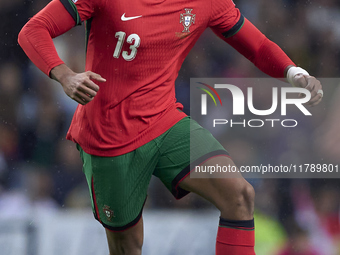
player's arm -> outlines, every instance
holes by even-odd
[[[65,92],[69,97],[81,104],[85,104],[91,101],[94,97],[99,89],[99,86],[94,83],[91,79],[102,82],[106,81],[101,76],[92,72],[75,73],[65,65],[65,63],[59,58],[52,39],[66,32],[75,26],[75,20],[65,8],[59,0],[54,0],[47,5],[47,6],[31,19],[26,24],[20,32],[18,38],[18,42],[32,62],[42,71],[47,75],[56,80],[62,85]]]
[[[262,33],[248,20],[241,15],[238,9],[235,8],[227,14],[233,19],[238,21],[231,27],[225,30],[221,29],[221,27],[212,27],[212,30],[222,39],[229,44],[249,60],[264,73],[276,78],[286,78],[294,86],[306,88],[311,92],[311,100],[306,104],[313,106],[318,104],[322,98],[322,87],[320,82],[316,78],[309,75],[307,71],[295,66],[293,62],[283,51],[278,45],[271,41]]]
[[[229,37],[224,37],[225,41],[256,65],[260,70],[273,77],[278,78],[286,78],[294,86],[305,88],[311,92],[311,100],[306,104],[313,106],[318,104],[322,98],[322,87],[320,82],[316,78],[309,75],[307,71],[297,67],[295,65],[292,61],[283,51],[278,45],[271,41],[263,34],[248,20],[244,18],[243,24],[237,33]]]

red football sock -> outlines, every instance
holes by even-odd
[[[255,255],[254,247],[255,243],[254,228],[254,220],[239,221],[229,220],[224,219],[220,218],[220,222],[217,235],[216,244],[216,255]]]

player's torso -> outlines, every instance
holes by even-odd
[[[86,22],[88,41],[86,59],[86,69],[98,73],[108,81],[104,83],[98,83],[100,89],[94,99],[87,105],[78,107],[70,129],[68,138],[73,140],[101,155],[103,150],[111,151],[108,155],[118,155],[132,150],[150,141],[167,130],[185,115],[177,109],[183,107],[176,102],[174,82],[181,64],[188,53],[204,30],[209,26],[214,27],[226,20],[225,29],[229,28],[228,24],[233,22],[232,18],[228,21],[229,8],[234,7],[230,0],[81,0],[73,0]]]
[[[87,62],[92,65],[86,68],[93,70],[104,70],[104,75],[110,72],[113,78],[121,80],[128,79],[133,83],[142,80],[147,83],[162,76],[167,76],[170,68],[171,70],[175,64],[177,70],[178,60],[180,62],[207,26],[210,14],[210,1],[199,0],[195,1],[171,0],[133,0],[129,1],[121,0],[119,1],[107,0],[106,6],[95,15],[87,24],[89,38],[88,39],[88,45]]]

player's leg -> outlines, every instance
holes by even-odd
[[[120,255],[124,254],[135,255],[141,255],[141,251],[143,243],[143,219],[141,218],[139,222],[134,226],[124,231],[119,232],[115,232],[108,230],[110,229],[105,229],[110,253],[110,255]]]
[[[95,218],[102,224],[106,231],[110,255],[121,255],[126,254],[137,255],[141,255],[143,240],[143,230],[142,211],[147,195],[148,186],[157,161],[157,148],[153,142],[151,142],[129,153],[114,157],[100,157],[87,154],[78,146],[83,163],[83,168],[89,187],[92,203],[92,207]]]
[[[205,176],[199,176],[195,179],[189,177],[190,170],[195,169],[195,165],[204,165],[235,166],[230,158],[228,153],[214,137],[205,129],[189,118],[185,118],[179,122],[171,129],[167,138],[160,146],[161,156],[154,173],[155,176],[159,177],[176,198],[179,199],[192,191],[200,195],[213,203],[221,212],[220,224],[217,238],[216,253],[218,255],[226,254],[231,255],[254,255],[254,226],[253,215],[254,191],[251,185],[238,173],[226,176],[223,178],[210,178],[209,173]]]
[[[204,178],[191,178],[188,176],[178,185],[183,189],[196,193],[212,203],[220,210],[221,214],[216,243],[216,255],[230,254],[231,255],[251,255],[255,254],[254,249],[255,242],[254,237],[254,222],[253,217],[255,192],[252,186],[243,178],[238,174],[232,178],[226,174],[224,178]],[[220,156],[209,159],[201,165],[208,166],[234,166],[233,161],[229,158],[224,156]]]

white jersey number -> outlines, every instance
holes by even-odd
[[[132,34],[128,36],[126,42],[131,45],[130,46],[129,49],[130,47],[131,52],[125,51],[122,52],[122,56],[126,61],[130,61],[134,59],[135,58],[137,53],[137,49],[140,45],[140,37],[136,34]],[[113,57],[118,59],[122,50],[123,45],[125,41],[126,33],[121,31],[118,32],[116,32],[115,37],[118,38],[118,39],[114,53],[113,52]]]

